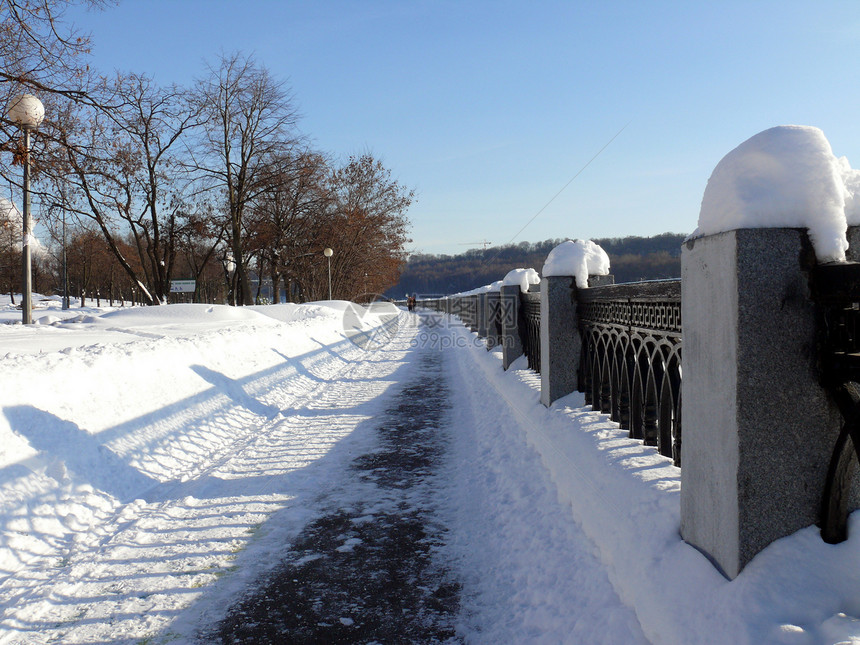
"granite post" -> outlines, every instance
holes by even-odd
[[[804,229],[740,229],[687,241],[682,250],[683,379],[682,384],[683,435],[681,505],[681,533],[685,540],[707,554],[729,579],[736,577],[755,555],[773,541],[817,522],[827,470],[841,422],[838,410],[818,381],[815,308],[811,300],[808,279],[816,258]]]
[[[477,333],[479,337],[486,338],[488,334],[488,326],[487,293],[481,293],[476,296],[477,308]]]
[[[456,298],[452,298],[451,305],[451,314],[455,316],[465,325],[464,312],[463,298],[459,297],[454,297]]]
[[[486,304],[487,310],[487,349],[490,350],[500,345],[502,341],[499,331],[499,327],[496,322],[501,314],[500,293],[494,291],[487,294]]]
[[[500,290],[500,303],[501,307],[500,314],[502,322],[502,353],[503,369],[507,370],[514,361],[524,353],[518,329],[521,287],[517,285],[503,285]]]
[[[541,401],[547,408],[556,400],[577,390],[582,343],[577,314],[577,287],[573,276],[549,276],[541,279]],[[588,277],[589,287],[614,284],[614,276],[595,276]]]
[[[466,297],[468,305],[468,317],[469,321],[468,326],[471,332],[477,332],[477,296],[475,295],[471,295]]]

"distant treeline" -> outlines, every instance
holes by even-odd
[[[385,294],[394,297],[403,297],[406,293],[433,294],[449,294],[469,290],[501,279],[513,268],[533,268],[541,272],[548,252],[566,239],[559,238],[535,243],[524,242],[483,249],[473,249],[458,255],[413,254],[403,268],[399,283]],[[650,237],[605,238],[593,240],[607,252],[616,283],[667,278],[680,277],[680,252],[684,234],[665,233]]]

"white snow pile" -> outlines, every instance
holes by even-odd
[[[532,268],[518,268],[508,272],[504,278],[483,286],[448,296],[450,298],[463,297],[491,293],[500,291],[502,286],[519,285],[522,292],[527,293],[531,284],[540,284],[540,276],[536,270]]]
[[[519,285],[523,293],[527,293],[531,284],[540,284],[540,276],[536,270],[532,268],[520,268],[509,271],[502,280],[498,280],[492,283],[466,291],[446,296],[449,298],[453,298],[484,294],[489,293],[498,293],[503,286]]]
[[[503,286],[519,285],[523,293],[528,293],[530,285],[540,284],[540,276],[536,270],[532,268],[520,268],[512,270],[507,273],[502,281]]]
[[[575,276],[577,288],[588,288],[588,275],[608,275],[610,267],[609,257],[602,247],[590,240],[568,240],[560,244],[551,250],[546,259],[542,272],[544,277],[559,276]]]
[[[448,297],[462,297],[466,296],[477,295],[494,292],[499,292],[503,282],[499,280],[492,283],[463,292],[455,294]]]
[[[741,228],[777,228],[784,227],[807,228],[819,262],[844,261],[848,243],[846,235],[847,226],[860,224],[860,171],[852,169],[845,158],[836,158],[828,141],[820,129],[808,126],[779,126],[764,131],[748,139],[726,155],[716,166],[705,189],[697,229],[691,237],[718,233]]]
[[[197,304],[113,308],[81,307],[78,301],[62,311],[60,299],[34,295],[34,319],[40,324],[20,325],[21,314],[4,295],[0,301],[0,643],[148,643],[185,609],[192,623],[208,610],[223,614],[225,604],[194,608],[204,590],[223,578],[225,595],[232,597],[257,575],[254,568],[278,559],[265,550],[285,540],[313,516],[317,497],[344,471],[369,434],[356,431],[380,410],[395,371],[403,372],[408,345],[393,346],[382,361],[375,361],[374,330],[384,328],[383,340],[407,331],[410,315],[384,303],[365,307],[343,302],[245,307]],[[235,558],[246,549],[253,551],[237,577]],[[272,516],[284,508],[291,511],[275,523]],[[157,641],[185,642],[172,635]]]
[[[498,280],[490,284],[485,286],[486,292],[500,292],[501,286],[503,286],[503,280]]]

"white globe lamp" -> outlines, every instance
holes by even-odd
[[[7,113],[9,120],[17,125],[23,131],[23,206],[22,255],[22,324],[32,324],[32,287],[30,242],[31,238],[30,199],[30,131],[38,127],[43,121],[45,114],[44,106],[40,100],[31,94],[24,94],[14,98],[10,103]]]

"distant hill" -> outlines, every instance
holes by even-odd
[[[449,294],[472,289],[502,279],[513,268],[533,268],[541,272],[548,252],[566,239],[561,238],[535,243],[524,242],[485,249],[473,249],[457,255],[413,254],[403,268],[398,285],[385,292],[389,297],[402,297],[408,293],[431,294]],[[680,250],[685,234],[664,233],[650,237],[605,238],[592,240],[603,248],[610,257],[611,271],[617,283],[644,280],[680,277]]]

